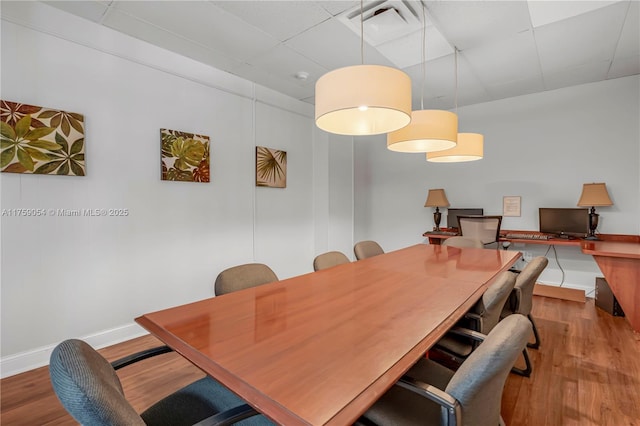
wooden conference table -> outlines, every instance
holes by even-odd
[[[468,249],[421,244],[344,265],[144,315],[136,319],[139,324],[205,372],[218,380],[254,407],[277,423],[287,425],[347,425],[352,423],[390,387],[479,299],[486,287],[498,273],[511,267],[521,255],[515,251]]]

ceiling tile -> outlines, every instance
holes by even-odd
[[[224,52],[226,56],[239,61],[244,61],[278,44],[278,40],[240,19],[208,2],[194,1],[183,2],[179,1],[152,1],[148,2],[126,1],[119,1],[114,4],[118,11],[123,12],[192,41],[220,52]]]
[[[214,49],[206,48],[148,23],[137,19],[120,11],[111,9],[105,18],[103,24],[107,27],[117,30],[160,47],[213,66],[222,70],[231,72],[239,66],[241,63],[225,56],[222,52],[218,52]]]
[[[509,36],[531,28],[527,2],[521,1],[448,1],[431,0],[426,2],[428,11],[434,24],[451,44],[462,50],[488,43],[497,39]]]
[[[273,36],[280,41],[284,41],[330,18],[332,15],[319,5],[313,2],[291,1],[277,1],[249,0],[247,1],[216,1],[212,2],[218,7],[236,16],[257,28]]]
[[[465,57],[469,62],[478,78],[486,85],[496,85],[518,80],[523,81],[530,79],[536,79],[541,82],[541,70],[537,55],[536,45],[532,31],[526,31],[463,51]]]
[[[618,43],[615,54],[615,58],[621,58],[640,55],[640,2],[634,1],[629,4],[629,8],[626,14],[626,17]]]
[[[287,41],[284,44],[319,64],[321,64],[330,70],[351,65],[361,64],[361,53],[360,38],[335,18],[330,19]],[[364,58],[364,64],[370,64],[387,65],[392,66],[393,64],[374,48],[365,43]]]
[[[360,4],[360,1],[356,0],[326,0],[324,1],[317,1],[316,3],[322,7],[333,16],[336,16]]]
[[[531,17],[531,21],[534,27],[539,27],[551,23],[560,21],[610,5],[619,1],[605,1],[601,0],[595,1],[535,1],[529,0],[527,3]]]
[[[423,52],[422,44],[423,40],[423,31],[419,30],[403,38],[391,41],[377,46],[378,51],[384,55],[399,68],[405,68],[422,62]],[[429,25],[426,32],[426,41],[425,56],[427,61],[435,59],[453,53],[453,49],[449,43],[435,27]]]
[[[625,17],[627,9],[627,3],[618,3],[602,9],[584,14],[559,22],[543,26],[534,30],[541,66],[544,74],[555,73],[566,68],[574,68],[584,64],[595,63],[605,60],[612,60]]]
[[[110,1],[44,1],[44,3],[57,8],[89,20],[100,23],[101,20],[105,12],[109,7]]]
[[[503,81],[496,81],[485,85],[487,91],[493,99],[501,99],[528,94],[544,91],[545,87],[541,75],[534,75],[522,79]]]
[[[547,90],[555,89],[575,85],[605,80],[610,66],[610,61],[603,61],[590,63],[575,67],[563,69],[556,72],[545,73],[545,86]]]
[[[291,82],[301,82],[294,75],[300,71],[309,73],[306,84],[314,85],[316,80],[321,76],[328,71],[324,68],[295,51],[284,45],[280,45],[267,52],[254,58],[250,61],[250,65],[267,70],[271,74],[277,75],[284,79],[292,79]]]
[[[633,75],[640,74],[640,54],[635,56],[620,58],[621,59],[616,58],[611,65],[608,73],[607,74],[608,79],[616,78]]]

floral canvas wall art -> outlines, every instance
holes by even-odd
[[[279,188],[286,188],[287,155],[286,151],[277,150],[260,146],[256,146],[256,186],[261,186]]]
[[[162,180],[194,182],[201,182],[205,183],[210,182],[210,140],[209,136],[199,135],[180,131],[165,129],[161,129],[161,156]]]
[[[0,124],[1,128],[0,145],[0,168],[1,172],[84,176],[86,174],[85,161],[84,126],[84,116],[81,114],[4,100],[0,100]]]

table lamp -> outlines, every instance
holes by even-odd
[[[589,215],[589,231],[586,240],[600,240],[595,234],[595,230],[597,229],[599,215],[595,213],[595,206],[609,206],[613,205],[606,188],[606,183],[588,183],[583,185],[582,193],[577,205],[583,207],[591,207]]]
[[[439,226],[441,219],[441,214],[438,207],[447,207],[450,205],[445,194],[444,189],[430,189],[428,193],[427,199],[425,203],[425,207],[436,207],[434,214],[435,232],[441,232]]]

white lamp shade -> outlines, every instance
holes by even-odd
[[[479,160],[483,158],[483,135],[475,133],[459,133],[457,144],[454,148],[448,150],[433,152],[428,152],[426,155],[427,161],[434,162],[462,162]]]
[[[456,114],[448,111],[440,110],[420,110],[412,112],[410,124],[396,131],[392,132],[387,135],[387,146],[389,150],[400,152],[418,153],[421,152],[432,152],[450,149],[456,146],[458,135],[458,118]]]
[[[334,70],[324,75],[316,82],[315,105],[316,125],[321,129],[331,133],[346,135],[372,135],[386,133],[399,129],[409,124],[411,117],[411,80],[407,74],[395,68],[375,65],[357,65]]]

